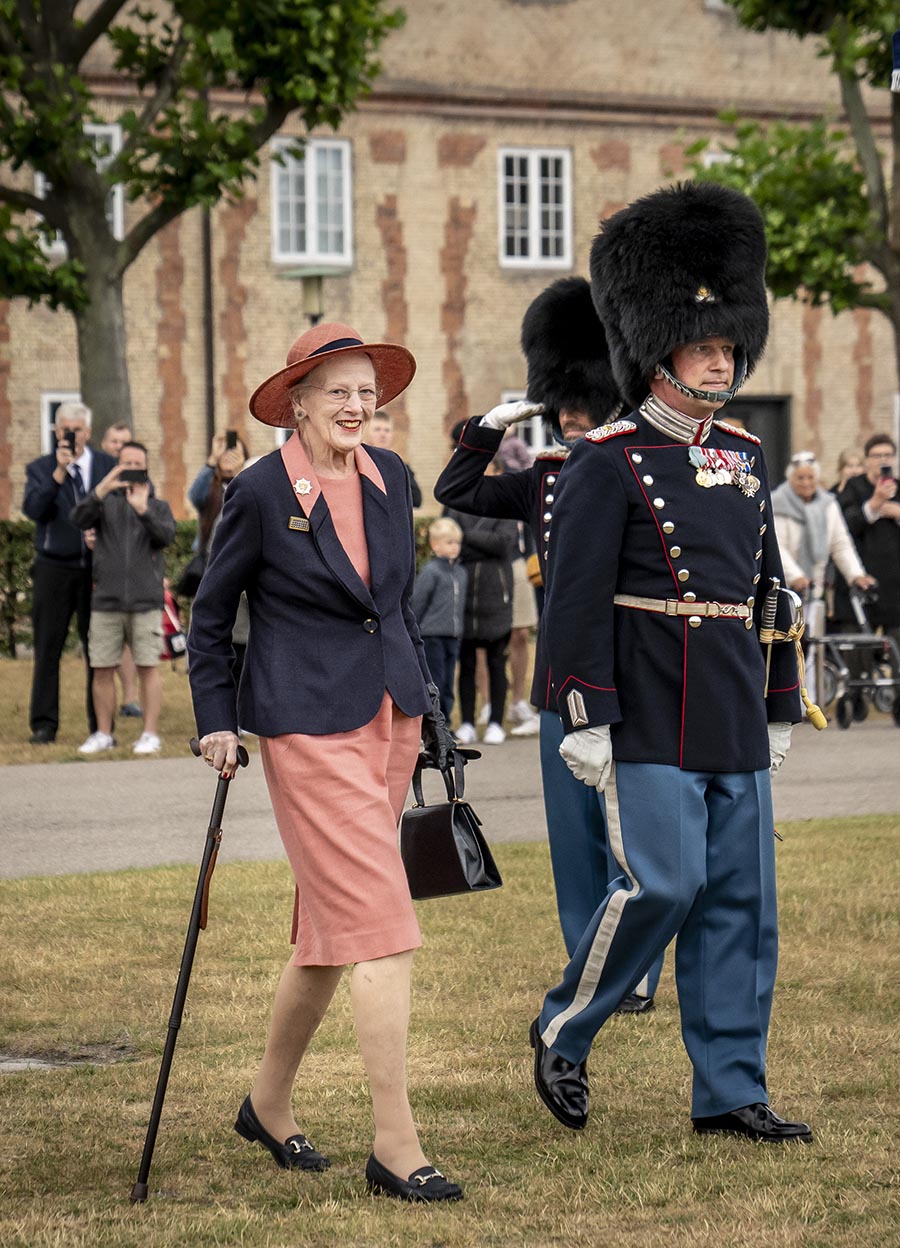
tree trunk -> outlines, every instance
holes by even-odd
[[[108,276],[103,265],[88,264],[86,282],[89,298],[87,305],[75,314],[82,400],[93,412],[92,443],[98,447],[106,429],[113,423],[125,420],[133,429],[130,386],[128,373],[127,342],[123,293],[123,275]]]

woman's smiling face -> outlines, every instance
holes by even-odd
[[[303,414],[299,422],[300,429],[314,455],[331,452],[347,454],[361,443],[367,423],[374,413],[378,400],[374,366],[369,356],[362,352],[354,352],[323,362],[293,387],[292,396],[296,412]]]

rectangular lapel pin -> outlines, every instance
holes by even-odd
[[[307,518],[300,516],[290,516],[288,524],[289,531],[300,531],[305,532],[310,530],[310,523]]]

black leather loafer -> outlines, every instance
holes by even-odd
[[[717,1116],[696,1118],[692,1120],[694,1132],[702,1134],[734,1134],[764,1142],[797,1142],[810,1143],[814,1140],[811,1128],[805,1122],[784,1120],[772,1111],[767,1104],[757,1103]]]
[[[267,1149],[281,1168],[311,1171],[323,1171],[331,1165],[330,1159],[319,1153],[303,1134],[292,1135],[281,1144],[269,1134],[258,1120],[248,1094],[240,1108],[234,1127],[235,1131],[245,1139],[251,1142],[257,1142]]]
[[[37,728],[29,738],[29,743],[35,745],[44,745],[54,743],[56,735],[54,731],[46,728]]]
[[[424,1202],[452,1201],[464,1198],[461,1186],[447,1180],[441,1172],[432,1166],[424,1166],[411,1173],[406,1181],[383,1166],[372,1152],[366,1164],[365,1175],[368,1189],[374,1193],[386,1195],[402,1200]]]
[[[564,1125],[574,1130],[583,1129],[587,1122],[589,1109],[589,1092],[586,1067],[586,1062],[573,1064],[555,1053],[543,1043],[539,1030],[539,1020],[535,1019],[530,1028],[530,1043],[535,1052],[534,1063],[534,1081],[539,1097],[554,1116]]]
[[[634,993],[628,993],[620,1002],[615,1011],[618,1014],[642,1014],[653,1010],[655,1006],[653,997],[646,997],[640,996]]]

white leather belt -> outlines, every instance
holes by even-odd
[[[688,602],[672,599],[657,599],[627,594],[616,594],[613,601],[616,605],[673,616],[688,616],[712,618],[736,618],[746,620],[752,615],[752,606],[747,603]]]

